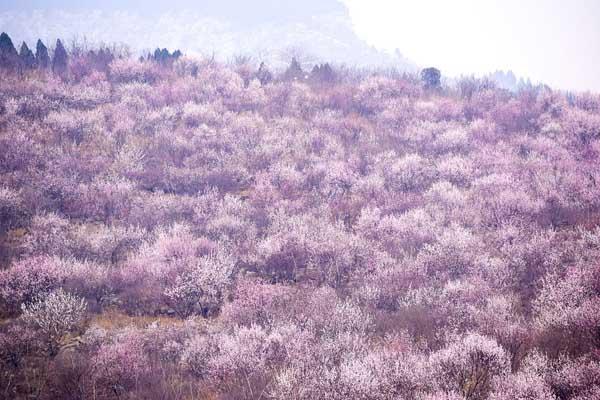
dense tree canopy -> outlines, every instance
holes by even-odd
[[[474,78],[441,87],[438,74],[420,76],[354,71],[320,63],[307,78],[296,59],[287,71],[272,71],[247,59],[227,65],[159,50],[156,56],[136,60],[107,47],[70,54],[58,41],[50,70],[0,74],[0,398],[181,399],[487,399],[598,399],[600,388],[600,95],[585,93],[568,94],[541,87],[511,93]],[[45,46],[38,41],[35,64],[45,70],[49,60]],[[2,35],[2,54],[17,54]]]

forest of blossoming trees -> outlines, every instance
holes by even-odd
[[[304,73],[298,62],[280,73],[244,60],[229,64],[185,57],[135,59],[80,52],[70,54],[59,74],[46,67],[6,69],[0,77],[0,399],[207,399],[508,400],[600,400],[600,95],[557,92],[543,86],[512,93],[473,78],[443,87],[417,76],[319,66]]]

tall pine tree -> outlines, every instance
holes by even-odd
[[[17,52],[9,35],[4,32],[0,35],[0,67],[7,69],[13,70],[17,68],[19,59]]]
[[[299,62],[298,61],[295,57],[293,57],[290,65],[284,73],[284,77],[283,75],[284,80],[290,80],[288,81],[297,80],[303,80],[304,78],[304,73]]]
[[[32,69],[35,67],[36,61],[35,57],[33,53],[29,48],[25,42],[23,42],[21,46],[19,55],[20,59],[21,65],[24,69]]]
[[[67,70],[68,56],[66,51],[60,39],[57,39],[56,45],[52,61],[52,71],[56,74],[63,76],[66,74]]]
[[[49,67],[50,63],[50,59],[47,48],[44,44],[39,38],[36,45],[36,55],[35,53],[36,62],[37,66],[42,69],[46,69]]]

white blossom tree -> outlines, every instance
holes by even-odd
[[[27,323],[32,325],[40,331],[46,341],[48,351],[51,355],[55,355],[58,349],[60,339],[67,333],[81,324],[85,316],[87,305],[85,300],[67,292],[60,288],[45,295],[36,297],[31,303],[21,304],[22,313],[21,318]]]

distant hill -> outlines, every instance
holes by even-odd
[[[290,54],[298,56],[298,48],[303,50],[299,61],[312,61],[324,60],[361,67],[375,66],[396,68],[416,72],[417,66],[397,52],[391,54],[380,51],[367,44],[355,34],[346,7],[337,0],[296,2],[283,2],[271,0],[240,2],[229,0],[216,2],[183,0],[164,2],[155,0],[127,2],[127,7],[116,1],[93,1],[82,4],[69,0],[51,2],[31,1],[20,2],[9,1],[0,6],[0,26],[18,41],[34,42],[39,37],[51,42],[57,38],[85,38],[92,42],[127,42],[134,52],[156,47],[180,48],[188,53],[214,54],[218,58],[227,59],[240,54],[253,54],[257,58],[269,56],[270,64],[288,63]]]

